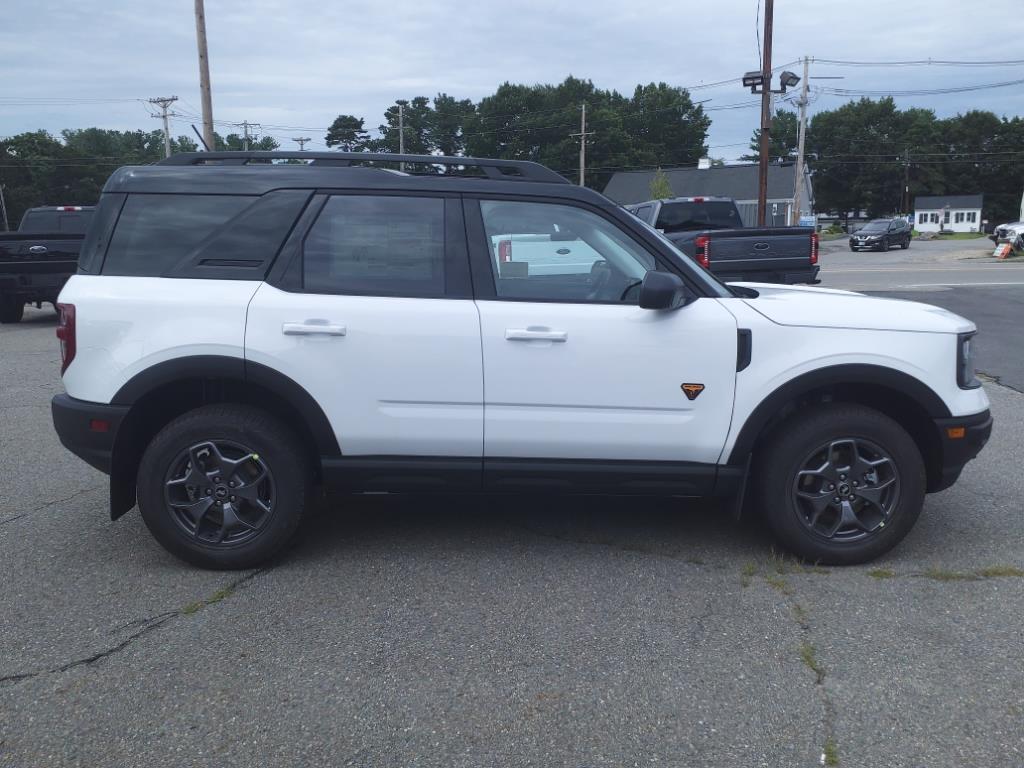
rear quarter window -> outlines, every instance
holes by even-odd
[[[208,195],[130,194],[125,202],[109,245],[101,272],[106,275],[133,276],[159,276],[186,257],[205,240],[259,198],[251,196]]]

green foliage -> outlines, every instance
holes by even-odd
[[[119,166],[157,162],[164,156],[163,131],[123,131],[88,128],[77,130],[66,130],[56,137],[44,131],[28,132],[0,139],[0,182],[3,186],[10,224],[16,228],[24,211],[32,206],[66,204],[95,204],[109,175]],[[172,152],[196,150],[196,143],[187,136],[179,136],[171,142]]]
[[[797,114],[788,110],[778,109],[771,118],[769,136],[769,155],[770,161],[775,162],[779,160],[792,160],[796,158],[798,147],[798,140],[799,124]],[[761,131],[758,127],[753,133],[749,147],[752,154],[743,156],[739,159],[750,161],[758,161],[760,156],[760,147]]]
[[[214,137],[216,151],[242,151],[246,148],[244,136],[234,133],[223,136],[215,132]],[[272,136],[264,136],[260,138],[250,138],[248,148],[251,151],[271,151],[279,148],[279,144]]]
[[[365,119],[343,114],[337,117],[329,128],[324,141],[328,147],[335,147],[339,150],[348,152],[365,151],[370,138],[365,128]]]
[[[650,185],[649,194],[651,200],[669,199],[675,197],[675,195],[671,187],[669,180],[660,167],[659,167]]]

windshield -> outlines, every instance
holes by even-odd
[[[695,267],[690,272],[691,276],[702,283],[715,295],[719,297],[732,297],[737,295],[730,287],[720,281],[709,271]],[[685,264],[693,264],[692,260],[659,230],[642,220],[637,219],[641,226],[651,233],[676,254],[681,262]]]
[[[659,214],[656,226],[665,232],[675,232],[698,229],[738,228],[742,226],[735,204],[730,201],[682,201],[663,204]]]
[[[860,231],[865,233],[876,232],[883,232],[887,230],[889,225],[889,220],[876,220],[870,222],[863,227]]]

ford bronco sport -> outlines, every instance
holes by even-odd
[[[600,195],[533,163],[501,160],[339,153],[281,153],[183,153],[153,166],[121,168],[107,182],[75,274],[59,296],[63,383],[67,392],[53,398],[53,422],[66,447],[110,476],[110,514],[116,519],[136,505],[159,543],[191,563],[214,568],[248,568],[279,552],[299,527],[315,487],[364,492],[614,493],[720,497],[765,516],[782,544],[804,558],[825,563],[862,563],[890,549],[906,535],[921,512],[925,494],[949,487],[991,433],[989,402],[972,369],[973,323],[936,307],[817,288],[721,283],[682,254],[658,232]],[[402,161],[405,173],[382,167]]]

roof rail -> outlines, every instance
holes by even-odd
[[[467,166],[479,167],[490,179],[562,183],[570,183],[564,177],[544,166],[534,162],[526,161],[426,155],[414,155],[391,153],[345,152],[317,152],[296,150],[292,151],[227,151],[178,153],[160,161],[157,165],[200,165],[211,163],[222,165],[247,165],[257,161],[284,160],[308,160],[310,166],[344,167],[369,162],[407,163],[420,165]]]

